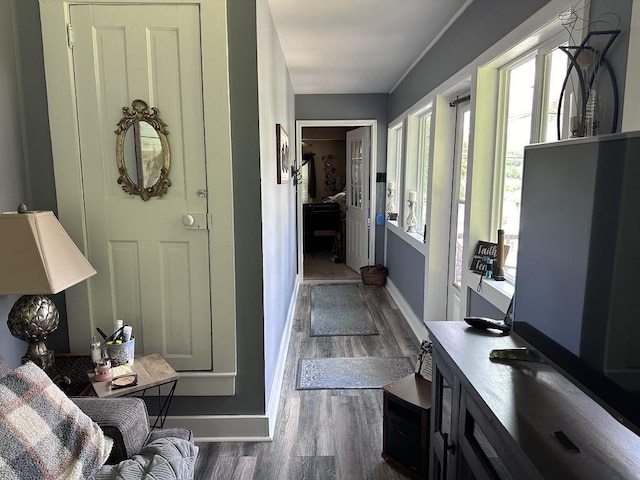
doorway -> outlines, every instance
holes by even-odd
[[[361,243],[359,262],[371,263],[375,244],[372,218],[372,201],[375,197],[374,184],[376,149],[376,121],[297,121],[296,164],[299,172],[297,189],[298,215],[298,256],[299,272],[303,281],[360,281],[358,262],[354,265],[352,246],[348,241],[358,239]],[[362,174],[357,189],[359,193],[354,193],[352,148],[355,134],[364,131],[366,140],[358,144],[366,147],[366,169],[360,164],[355,170]],[[365,200],[361,213],[364,219],[354,232],[353,218],[347,219],[347,213],[351,197]],[[351,261],[347,266],[348,255]]]

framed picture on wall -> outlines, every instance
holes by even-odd
[[[276,154],[277,158],[277,184],[283,184],[288,182],[290,174],[290,160],[289,141],[288,136],[281,124],[276,124],[276,142],[277,150]]]

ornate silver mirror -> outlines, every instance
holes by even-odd
[[[156,107],[149,108],[145,101],[139,100],[132,101],[132,108],[124,106],[122,110],[124,117],[117,123],[116,155],[117,167],[120,175],[117,180],[123,190],[131,195],[139,195],[145,202],[154,196],[161,196],[166,193],[171,183],[168,177],[170,165],[170,152],[167,137],[166,125],[158,115],[159,111]]]

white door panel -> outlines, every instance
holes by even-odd
[[[453,179],[451,203],[451,214],[449,248],[448,296],[447,301],[447,320],[457,321],[462,320],[462,300],[463,272],[466,267],[463,263],[465,222],[467,202],[467,179],[468,149],[470,130],[470,102],[457,104],[457,116],[455,128],[455,138],[453,168]]]
[[[362,266],[369,265],[369,215],[370,203],[369,180],[370,158],[370,139],[371,135],[369,127],[362,127],[357,129],[347,132],[346,149],[347,169],[347,187],[346,240],[346,264],[358,273]]]
[[[212,366],[208,233],[206,229],[186,229],[181,219],[186,214],[206,219],[207,201],[198,191],[206,188],[199,12],[197,7],[188,5],[116,6],[75,5],[70,8],[75,37],[73,51],[89,260],[99,273],[91,283],[90,304],[96,324],[106,331],[117,317],[134,326],[137,351],[141,354],[159,352],[178,370],[210,370]],[[167,126],[171,157],[169,176],[171,184],[166,195],[145,200],[125,193],[117,182],[118,174],[115,161],[116,125],[122,116],[122,109],[136,99],[144,100],[150,107],[156,107]]]

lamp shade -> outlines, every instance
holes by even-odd
[[[12,212],[0,214],[0,294],[55,294],[86,279],[96,273],[51,211],[35,211],[23,213]]]

